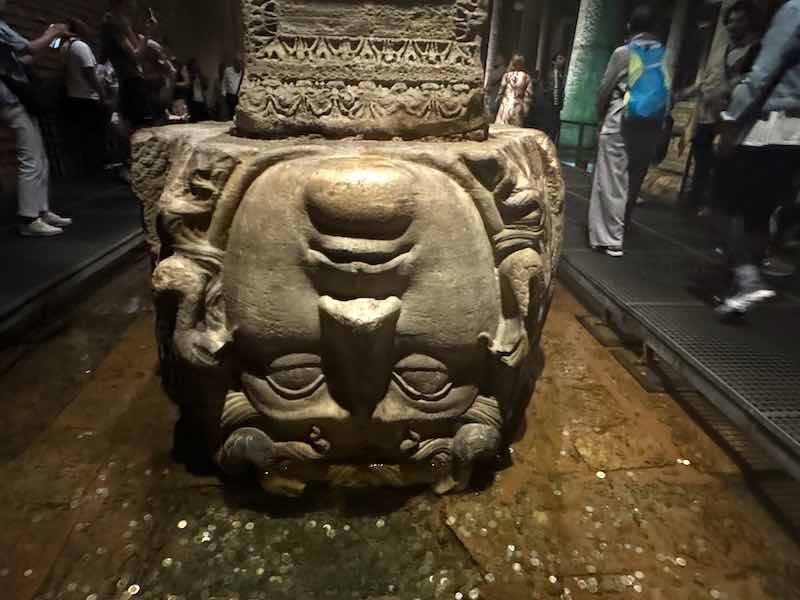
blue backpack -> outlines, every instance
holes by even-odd
[[[634,41],[629,44],[630,56],[628,79],[628,90],[625,96],[625,117],[630,120],[652,120],[663,121],[669,112],[671,79],[665,60],[666,50],[662,44],[646,41]]]

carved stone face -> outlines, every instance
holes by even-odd
[[[157,232],[162,245],[154,277],[163,381],[185,416],[201,429],[217,464],[231,476],[255,473],[268,493],[297,495],[310,480],[344,485],[408,485],[428,482],[439,493],[468,487],[474,466],[492,464],[506,437],[518,431],[535,373],[533,357],[552,294],[552,279],[561,249],[564,189],[555,150],[544,134],[500,127],[484,145],[466,142],[418,143],[344,141],[236,142],[223,135],[199,142],[205,129],[168,128],[154,133],[161,142],[140,147],[156,154],[138,163],[165,169],[159,154],[169,148],[198,146],[170,163],[165,188],[157,194],[142,190],[150,231]]]
[[[454,437],[458,418],[466,412],[487,385],[488,353],[480,334],[495,335],[501,320],[501,297],[493,250],[480,214],[467,192],[439,170],[408,162],[363,155],[351,157],[298,159],[277,165],[264,172],[246,192],[231,228],[223,267],[228,326],[233,333],[232,351],[240,366],[242,388],[249,401],[268,419],[271,436],[278,442],[307,441],[313,428],[317,437],[333,440],[327,458],[366,460],[402,458],[410,440]]]

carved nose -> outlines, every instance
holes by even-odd
[[[414,176],[410,169],[376,158],[353,158],[324,161],[310,177],[306,189],[306,208],[312,223],[319,232],[328,235],[365,239],[395,239],[401,237],[409,227],[414,217],[416,202],[414,195]]]
[[[367,299],[341,301],[325,296],[320,299],[319,308],[323,345],[323,359],[330,392],[334,399],[355,417],[366,419],[371,417],[376,407],[386,394],[392,371],[393,345],[402,305],[398,298],[392,297],[383,300]]]

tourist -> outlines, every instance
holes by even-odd
[[[224,79],[224,75],[225,67],[223,62],[220,62],[214,76],[211,80],[209,84],[207,96],[207,103],[210,119],[216,121],[226,121],[225,114],[227,111],[225,106],[227,102],[222,90]]]
[[[775,291],[763,281],[759,267],[768,243],[770,218],[777,206],[796,195],[795,178],[800,169],[800,0],[791,0],[780,8],[762,42],[761,50],[749,75],[734,89],[729,107],[722,115],[723,129],[718,148],[721,157],[719,179],[725,187],[720,192],[720,199],[737,226],[731,228],[730,249],[733,266],[734,290],[717,309],[718,316],[725,318],[744,315],[756,304],[775,297]]]
[[[536,88],[541,91],[536,94],[536,100],[533,111],[533,127],[546,133],[555,144],[559,141],[561,126],[561,113],[563,109],[567,75],[566,71],[567,63],[566,56],[560,51],[553,59],[542,84]]]
[[[500,88],[498,93],[499,107],[495,123],[513,125],[522,127],[531,105],[533,93],[532,81],[525,69],[525,59],[517,53],[512,59],[506,72],[501,81]]]
[[[598,94],[598,114],[602,116],[599,144],[589,211],[589,242],[592,247],[612,257],[623,257],[624,235],[631,225],[633,211],[650,164],[662,140],[664,124],[670,104],[668,80],[664,64],[665,49],[654,33],[657,23],[655,10],[648,4],[634,9],[629,25],[629,30],[632,37],[629,43],[616,49],[611,58]]]
[[[187,65],[181,62],[176,60],[174,64],[176,71],[176,79],[175,100],[183,100],[188,105],[191,94],[191,82],[188,70]]]
[[[760,48],[759,44],[758,25],[761,15],[751,0],[740,0],[724,8],[723,19],[730,43],[720,55],[718,63],[709,64],[703,77],[697,84],[676,94],[676,101],[697,97],[697,105],[691,126],[687,130],[687,136],[691,137],[694,166],[688,205],[700,216],[707,216],[711,210],[709,203],[710,191],[715,165],[714,141],[721,113],[726,107],[733,89],[749,71]]]
[[[190,84],[190,89],[189,110],[192,122],[199,122],[209,120],[209,114],[207,100],[207,94],[208,84],[205,76],[198,65],[197,61],[193,57],[187,64],[187,68]]]
[[[145,38],[146,48],[140,59],[140,65],[145,82],[153,118],[153,124],[159,124],[167,119],[166,115],[171,107],[176,96],[177,69],[174,64],[174,59],[162,35],[159,23],[154,12],[150,8],[149,17],[145,26]]]
[[[51,25],[39,38],[29,41],[12,29],[2,17],[7,0],[0,0],[0,121],[15,133],[18,177],[17,189],[18,215],[23,221],[19,229],[20,234],[27,237],[47,237],[62,234],[64,228],[72,223],[71,219],[61,217],[49,210],[49,165],[44,144],[36,115],[36,100],[26,68],[26,63],[48,50],[52,42],[70,34],[66,24]]]
[[[124,181],[129,181],[129,176],[125,162],[129,143],[129,132],[119,112],[119,83],[113,66],[102,51],[98,58],[97,77],[104,89],[107,102],[107,108],[109,117],[107,124],[106,155],[108,159],[105,169],[109,172],[115,174]]]
[[[244,62],[241,54],[238,54],[233,64],[225,68],[222,80],[222,92],[224,96],[227,107],[227,111],[230,118],[234,116],[238,107],[239,97],[244,75]]]
[[[143,59],[147,51],[147,38],[139,35],[134,31],[131,15],[131,0],[110,0],[110,8],[104,17],[102,25],[103,46],[116,71],[120,88],[120,112],[131,128],[136,129],[153,122],[154,117],[142,66]]]
[[[98,76],[97,61],[93,50],[89,43],[90,36],[88,26],[80,20],[75,18],[68,20],[68,27],[74,35],[66,41],[65,80],[66,95],[65,112],[73,132],[73,139],[82,140],[77,149],[80,156],[83,173],[96,174],[102,170],[105,162],[106,135],[109,122],[109,100],[106,95],[106,89]]]

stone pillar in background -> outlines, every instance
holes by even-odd
[[[666,59],[670,72],[674,77],[678,65],[685,36],[688,32],[688,21],[690,0],[675,0],[675,4],[672,16],[666,51]]]
[[[504,6],[504,0],[494,0],[493,3],[488,42],[487,55],[485,69],[484,86],[485,90],[489,88],[493,75],[492,71],[498,59],[498,53],[502,31],[502,18]]]
[[[540,0],[542,5],[540,23],[536,67],[543,75],[548,69],[551,58],[550,53],[550,46],[553,8],[552,5],[553,0]]]
[[[598,118],[596,111],[596,96],[610,57],[617,45],[621,42],[626,21],[625,3],[620,0],[582,0],[579,11],[565,95],[565,106],[562,112],[562,119],[577,122],[596,123]],[[576,146],[578,139],[578,127],[565,125],[562,129],[561,142],[562,147]]]
[[[540,12],[541,0],[525,0],[519,39],[517,47],[519,52],[526,60],[527,69],[532,70],[535,63],[537,46],[537,18]]]
[[[134,139],[133,185],[141,201],[157,265],[153,275],[163,384],[220,467],[230,475],[255,475],[271,494],[299,495],[309,480],[360,486],[429,483],[440,493],[467,487],[476,464],[490,467],[519,427],[535,374],[531,351],[537,346],[552,296],[563,231],[564,185],[554,147],[541,131],[501,126],[489,129],[484,118],[481,32],[486,16],[486,0],[410,0],[372,3],[360,0],[242,0],[248,68],[235,126],[209,123],[142,130]]]

